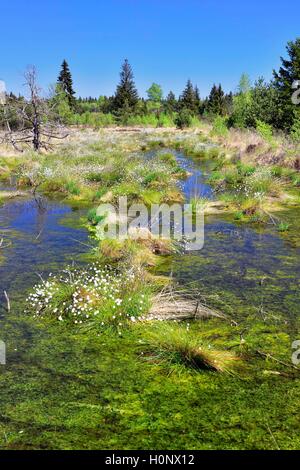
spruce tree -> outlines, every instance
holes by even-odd
[[[224,115],[226,111],[224,93],[222,89],[221,84],[218,87],[214,84],[211,90],[208,100],[207,109],[209,113],[216,115]]]
[[[114,99],[114,108],[117,114],[121,114],[124,112],[127,116],[127,114],[135,111],[139,98],[137,90],[134,82],[134,78],[131,66],[130,66],[127,59],[123,63],[120,75],[120,82],[117,87]]]
[[[197,85],[196,85],[194,89],[195,98],[196,102],[197,110],[199,110],[201,103],[201,101],[199,89]]]
[[[176,112],[177,108],[177,102],[175,94],[171,91],[170,91],[167,96],[164,103],[164,108],[167,113],[171,113]]]
[[[70,108],[74,110],[76,106],[75,92],[73,89],[73,82],[71,73],[68,65],[65,59],[62,64],[60,73],[57,82],[66,95],[67,96]]]
[[[300,80],[300,37],[293,41],[288,42],[287,47],[288,59],[281,58],[282,65],[278,72],[273,71],[274,79],[274,85],[277,92],[278,102],[278,111],[276,119],[276,127],[283,129],[289,130],[292,128],[294,121],[299,113],[299,107],[292,103],[292,97],[293,91],[292,86],[295,81]]]
[[[198,111],[197,101],[197,97],[193,86],[191,80],[188,80],[185,88],[182,93],[180,97],[180,105],[181,109],[186,109],[190,111],[191,113],[196,114]]]

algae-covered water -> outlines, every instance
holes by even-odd
[[[299,388],[298,381],[258,372],[246,379],[210,373],[171,374],[142,359],[143,334],[137,330],[125,332],[122,339],[109,334],[101,337],[69,329],[61,322],[40,324],[23,314],[23,303],[29,288],[39,280],[38,274],[57,272],[73,261],[82,263],[82,255],[89,252],[91,242],[85,229],[80,226],[80,218],[85,212],[62,202],[29,197],[8,202],[0,208],[0,238],[4,240],[0,255],[0,292],[2,320],[0,338],[7,343],[7,365],[0,365],[0,448],[11,449],[249,449],[297,448],[300,444],[298,412]],[[296,339],[299,307],[300,210],[293,210],[279,215],[292,226],[289,232],[280,235],[274,226],[245,225],[233,222],[227,215],[210,216],[205,219],[205,244],[202,250],[163,258],[157,271],[174,277],[179,283],[199,289],[210,304],[239,320],[247,318],[248,324],[267,320],[266,339],[271,346],[282,340],[286,349],[290,348],[290,337]],[[188,158],[177,151],[177,161],[190,172],[189,178],[181,184],[187,199],[196,196],[215,197],[207,179],[211,164]],[[221,330],[213,323],[200,325],[202,330],[214,338],[235,334],[226,323]],[[7,313],[3,290],[8,292],[11,302],[11,311]],[[279,321],[278,331],[271,326]],[[285,322],[287,330],[281,334]]]

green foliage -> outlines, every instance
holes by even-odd
[[[253,100],[250,85],[250,81],[247,75],[242,75],[238,88],[239,92],[236,96],[233,97],[233,111],[231,119],[235,127],[242,128],[252,124],[253,120],[251,112],[251,108]]]
[[[180,111],[175,119],[175,123],[178,128],[182,129],[187,128],[192,126],[192,115],[189,109],[185,108]]]
[[[68,100],[69,106],[71,110],[75,110],[76,104],[75,96],[74,98],[75,93],[73,89],[73,82],[71,73],[68,65],[65,59],[62,64],[60,73],[57,81],[59,85],[65,94]]]
[[[178,105],[175,94],[171,91],[170,91],[167,96],[164,102],[164,108],[167,113],[172,114],[177,111],[177,105]]]
[[[117,88],[116,93],[114,99],[114,108],[116,113],[121,119],[123,124],[127,123],[127,119],[131,113],[135,111],[138,101],[138,93],[134,82],[134,78],[131,66],[126,58],[122,66],[122,69],[120,75],[120,82]]]
[[[174,123],[175,117],[174,113],[173,115],[165,113],[161,113],[159,116],[157,124],[158,127],[174,127],[175,125],[175,121]]]
[[[199,111],[199,96],[198,89],[193,87],[192,82],[188,79],[187,84],[180,97],[179,101],[180,107],[182,111],[188,110],[191,114],[197,114]],[[189,126],[185,126],[183,127],[187,127]]]
[[[214,350],[201,342],[194,336],[189,333],[189,329],[180,325],[158,324],[146,336],[146,348],[150,359],[170,367],[174,365],[181,365],[187,368],[218,372],[229,372],[233,367],[236,357],[235,355],[226,351]]]
[[[65,188],[70,194],[77,196],[80,194],[80,189],[76,182],[72,181],[70,181],[66,183]]]
[[[158,125],[159,119],[155,114],[151,113],[150,114],[140,115],[129,115],[126,121],[126,124],[130,126],[134,126],[153,127],[157,127]]]
[[[74,114],[72,117],[72,124],[81,125],[91,126],[96,128],[100,128],[110,126],[114,124],[115,124],[115,119],[113,115],[109,113],[107,114],[87,111],[81,114]]]
[[[254,125],[258,120],[264,122],[271,125],[276,125],[276,121],[278,112],[277,93],[272,83],[266,83],[264,79],[261,76],[255,83],[253,88],[251,92],[252,96],[251,113],[253,120],[254,121],[249,124]]]
[[[55,93],[51,99],[51,103],[53,106],[54,111],[58,120],[64,124],[72,124],[74,119],[74,115],[72,110],[70,106],[70,102],[69,98],[67,94],[64,90],[62,84],[57,84],[55,88]]]
[[[294,114],[296,105],[292,101],[293,85],[294,81],[299,80],[300,76],[300,39],[299,37],[294,41],[289,41],[286,48],[288,55],[288,59],[281,58],[282,64],[278,72],[274,71],[274,85],[277,92],[278,99],[277,114],[276,127],[290,131],[294,123]]]
[[[215,135],[223,137],[226,137],[228,134],[227,118],[224,117],[219,115],[214,118],[213,125],[212,134]]]
[[[222,90],[221,83],[218,87],[214,84],[211,90],[206,108],[206,109],[210,114],[214,115],[218,115],[222,116],[226,114],[226,107],[224,91]]]
[[[164,153],[160,153],[158,156],[158,159],[163,162],[173,167],[177,167],[177,161],[175,155],[171,153],[165,152]]]
[[[95,208],[93,208],[88,211],[87,218],[90,223],[95,226],[96,225],[100,222],[104,220],[105,216],[101,216],[97,215],[97,209]]]
[[[270,144],[273,144],[274,142],[273,135],[273,131],[272,126],[262,121],[258,120],[256,122],[256,129],[259,134],[264,140]]]
[[[238,173],[244,177],[253,175],[256,169],[254,166],[245,164],[241,162],[236,163],[236,167],[238,171]]]
[[[161,102],[163,98],[163,93],[162,88],[159,84],[155,83],[152,83],[151,87],[147,90],[147,95],[149,100],[154,102],[155,103],[161,103]]]
[[[290,228],[290,224],[285,222],[283,222],[281,221],[277,226],[277,230],[280,232],[285,232],[289,230]]]
[[[234,215],[234,219],[237,220],[242,220],[244,216],[244,212],[242,211],[237,211]]]
[[[292,127],[291,128],[291,138],[295,143],[299,143],[300,141],[300,115],[295,115],[295,116]]]

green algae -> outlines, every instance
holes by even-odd
[[[24,283],[24,275],[12,281],[12,288],[19,293],[13,301],[13,310],[1,324],[1,338],[6,341],[8,353],[7,366],[0,366],[1,411],[0,420],[0,446],[4,449],[272,449],[298,449],[300,444],[298,415],[300,387],[299,373],[291,368],[291,342],[299,337],[299,217],[296,209],[279,215],[292,222],[288,233],[278,233],[276,227],[233,223],[231,216],[206,216],[206,237],[204,249],[190,254],[169,256],[161,260],[154,272],[167,275],[172,272],[175,280],[188,289],[198,289],[208,304],[224,312],[232,322],[218,319],[190,323],[190,334],[211,342],[213,346],[235,350],[245,365],[245,369],[236,375],[228,377],[207,372],[198,373],[175,367],[171,370],[159,364],[151,364],[145,357],[143,343],[152,324],[145,324],[129,329],[120,337],[110,332],[98,335],[78,329],[69,329],[58,322],[39,323],[23,315],[25,290],[34,281],[31,274]],[[63,213],[59,219],[58,226],[79,230],[84,210],[79,200],[78,211]],[[62,264],[51,258],[58,247],[54,246],[41,259],[35,269],[56,272]],[[81,252],[67,240],[63,262],[70,258],[89,260],[93,259],[88,246]],[[24,273],[24,260],[10,259],[16,270]],[[289,365],[285,366],[272,359],[259,356],[257,349]],[[158,141],[152,147],[162,147],[165,143]],[[89,240],[80,237],[79,242],[90,244]],[[24,240],[33,238],[27,233]]]
[[[71,331],[53,323],[37,324],[28,319],[21,320],[12,316],[1,331],[8,345],[8,364],[0,373],[0,381],[2,404],[0,423],[1,449],[251,449],[272,449],[277,448],[268,430],[268,424],[281,449],[299,448],[298,402],[300,391],[300,382],[298,378],[283,378],[279,375],[267,374],[263,371],[280,372],[286,369],[277,364],[251,355],[251,350],[262,347],[288,361],[289,337],[274,327],[259,326],[245,334],[246,344],[240,351],[240,329],[214,320],[193,324],[191,334],[199,335],[220,346],[237,345],[239,353],[247,357],[247,370],[237,376],[218,375],[209,372],[197,373],[174,369],[171,374],[164,366],[152,365],[143,359],[143,341],[146,333],[143,326],[131,329],[120,338],[111,334],[98,337],[75,330]]]

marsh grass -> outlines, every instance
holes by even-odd
[[[171,367],[175,365],[190,369],[201,371],[209,371],[221,373],[227,373],[232,372],[238,358],[231,352],[223,350],[218,350],[205,343],[201,338],[196,336],[189,331],[189,327],[175,323],[159,323],[151,328],[145,335],[146,355],[147,359],[168,367]]]
[[[143,273],[131,267],[111,269],[97,264],[93,264],[83,270],[68,268],[58,275],[49,275],[48,279],[35,286],[27,299],[27,306],[25,313],[30,314],[35,318],[42,320],[50,319],[76,326],[86,325],[100,331],[108,327],[116,328],[120,334],[130,321],[134,322],[140,317],[147,313],[150,306],[150,299],[151,287],[143,281]]]

